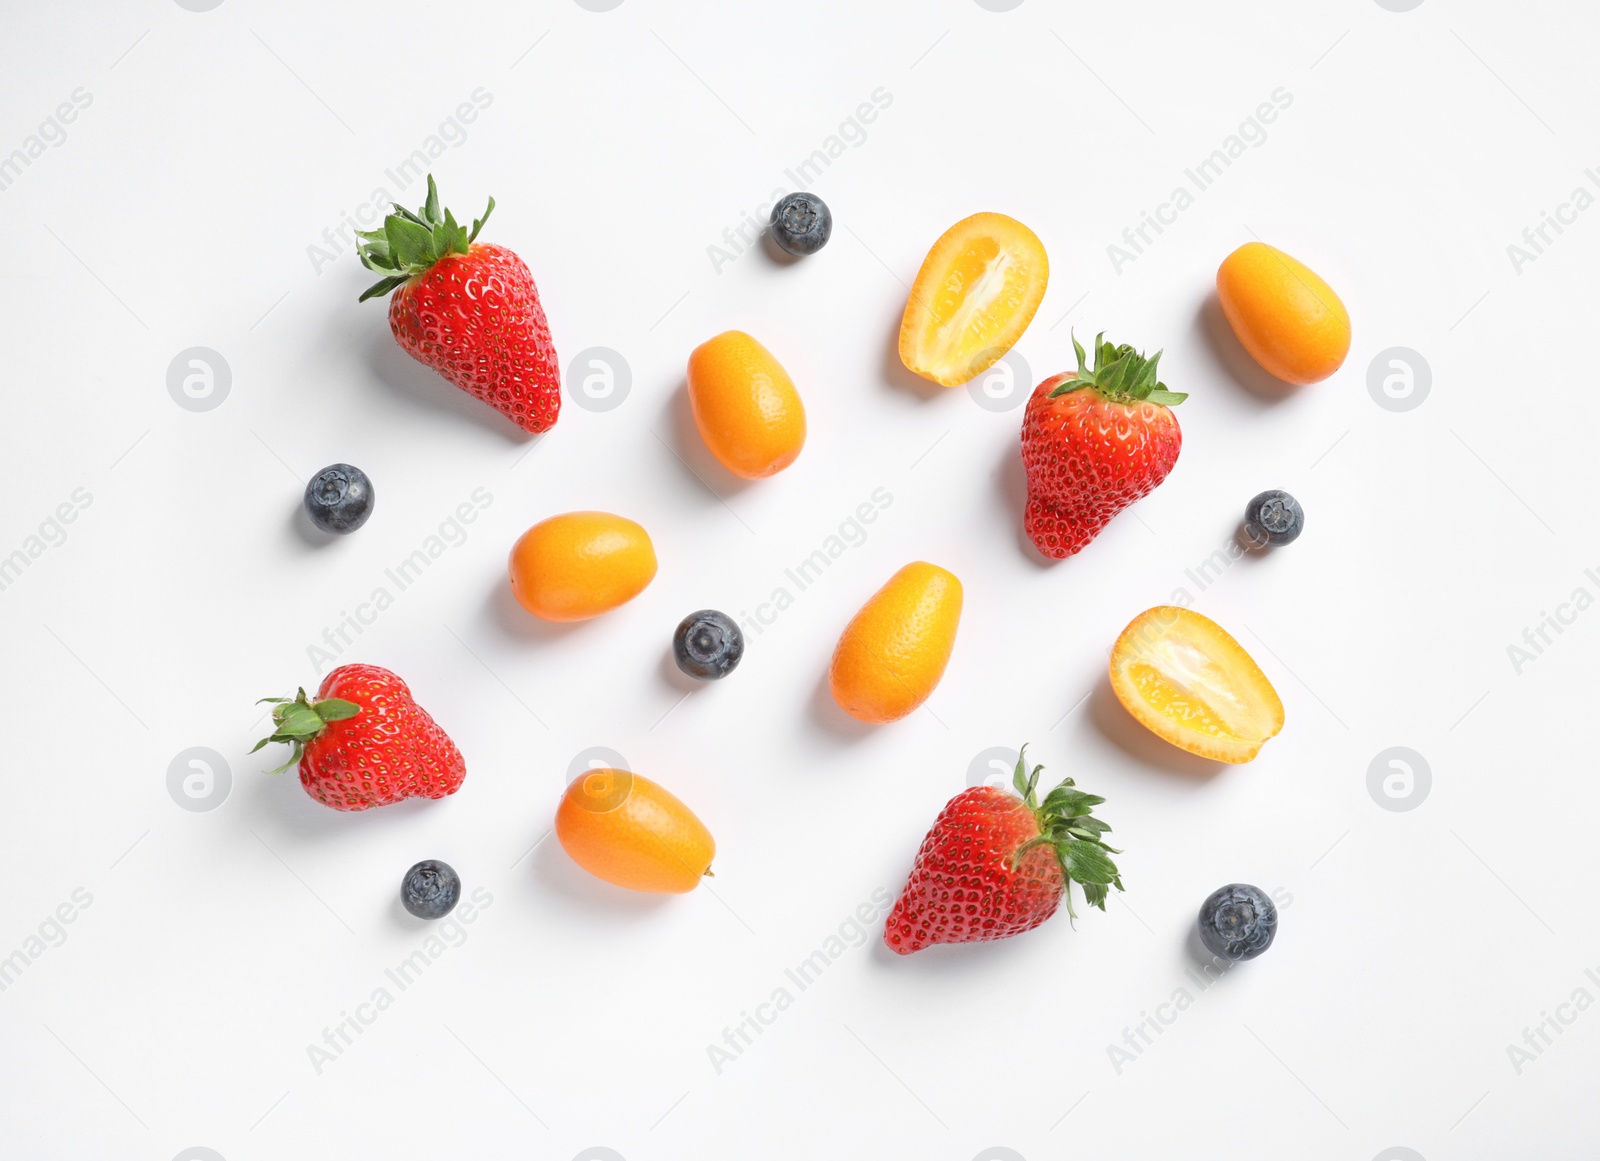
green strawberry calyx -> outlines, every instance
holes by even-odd
[[[1089,367],[1085,350],[1074,335],[1072,339],[1078,362],[1077,372],[1050,392],[1051,399],[1072,391],[1093,387],[1106,399],[1125,404],[1148,402],[1168,406],[1181,404],[1188,394],[1173,392],[1157,379],[1157,368],[1162,351],[1148,358],[1128,344],[1116,345],[1104,341],[1104,332],[1095,338],[1095,366]]]
[[[1088,904],[1104,911],[1110,885],[1122,892],[1121,874],[1109,855],[1122,853],[1104,843],[1101,836],[1112,829],[1090,812],[1106,799],[1077,789],[1072,778],[1066,778],[1040,800],[1036,791],[1042,764],[1027,770],[1024,746],[1020,752],[1012,783],[1025,806],[1034,814],[1040,834],[1019,847],[1012,857],[1011,867],[1014,871],[1026,854],[1036,847],[1050,846],[1057,859],[1065,880],[1065,902],[1070,919],[1076,918],[1071,899],[1071,883],[1078,883]]]
[[[383,277],[360,296],[358,302],[385,295],[411,279],[425,273],[444,257],[453,254],[466,255],[494,208],[494,199],[490,197],[483,218],[474,220],[470,230],[457,223],[450,209],[441,210],[434,178],[429,174],[426,203],[416,213],[395,202],[394,212],[386,216],[382,229],[357,232],[357,253],[364,266]]]
[[[290,759],[267,773],[280,773],[297,764],[301,758],[305,747],[322,732],[329,723],[349,719],[362,712],[360,706],[346,699],[328,698],[313,702],[308,699],[305,690],[301,688],[294,699],[277,697],[260,699],[257,704],[271,704],[275,706],[273,712],[274,732],[257,743],[250,752],[254,753],[270,743],[285,743],[292,747]]]

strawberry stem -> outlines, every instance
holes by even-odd
[[[1124,404],[1147,402],[1173,406],[1183,402],[1188,394],[1173,392],[1157,379],[1157,368],[1162,351],[1148,358],[1128,344],[1115,345],[1105,341],[1103,331],[1095,339],[1095,365],[1090,369],[1084,349],[1073,334],[1072,341],[1079,365],[1075,374],[1049,393],[1052,398],[1073,391],[1092,387],[1107,399]]]
[[[474,220],[470,232],[458,223],[449,209],[441,210],[435,181],[430,173],[426,201],[419,211],[413,212],[395,202],[394,211],[387,216],[381,229],[357,232],[358,256],[365,267],[384,276],[360,296],[358,302],[384,295],[430,269],[440,260],[451,254],[466,255],[495,207],[491,196],[482,218]]]
[[[1035,817],[1040,834],[1019,847],[1012,860],[1013,870],[1028,851],[1041,846],[1052,847],[1065,879],[1065,902],[1070,919],[1076,918],[1071,899],[1071,884],[1077,882],[1088,904],[1104,911],[1110,885],[1122,892],[1121,874],[1110,856],[1122,852],[1105,844],[1100,837],[1112,829],[1091,812],[1106,799],[1077,789],[1072,778],[1065,778],[1039,802],[1036,791],[1042,764],[1026,769],[1025,746],[1021,748],[1012,784]]]
[[[353,702],[338,698],[321,699],[313,703],[308,699],[304,689],[300,687],[295,698],[261,698],[257,704],[273,704],[274,733],[256,743],[250,752],[254,753],[270,743],[285,743],[292,747],[290,759],[267,773],[282,773],[299,762],[305,746],[319,735],[329,723],[352,718],[361,712],[360,706]]]

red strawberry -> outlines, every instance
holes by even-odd
[[[1028,492],[1024,529],[1043,555],[1059,559],[1079,552],[1123,509],[1146,495],[1164,480],[1176,462],[1183,438],[1171,407],[1188,397],[1168,390],[1155,376],[1161,352],[1148,359],[1129,346],[1103,343],[1103,334],[1096,337],[1096,366],[1090,371],[1083,347],[1073,338],[1079,370],[1051,377],[1036,387],[1025,410],[1021,442]]]
[[[408,687],[396,674],[375,665],[351,664],[335,668],[323,681],[316,700],[309,702],[302,688],[295,699],[272,698],[275,732],[255,746],[256,751],[273,741],[293,745],[292,757],[274,773],[298,762],[301,782],[313,799],[339,810],[363,810],[413,797],[442,798],[457,792],[465,777],[465,763],[455,744],[414,700]]]
[[[470,232],[458,224],[449,210],[440,211],[435,182],[429,175],[427,201],[417,214],[396,205],[381,230],[359,233],[358,251],[364,266],[385,276],[361,296],[361,302],[399,288],[390,301],[390,326],[397,341],[414,358],[441,373],[451,383],[497,409],[530,433],[544,432],[556,423],[560,406],[560,366],[534,281],[524,262],[508,248],[474,241],[495,206],[491,196],[483,219],[475,220]]]
[[[1069,915],[1075,916],[1068,893],[1070,882],[1078,881],[1088,904],[1104,909],[1109,884],[1122,891],[1119,873],[1109,855],[1117,852],[1100,839],[1110,828],[1089,812],[1105,799],[1079,791],[1068,777],[1039,803],[1035,792],[1041,765],[1027,774],[1024,755],[1020,754],[1014,777],[1017,795],[988,785],[971,788],[950,799],[923,841],[903,891],[886,921],[884,940],[891,949],[904,956],[935,943],[958,943],[1001,939],[1030,930],[1051,917],[1065,898]]]

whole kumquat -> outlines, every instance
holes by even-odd
[[[799,395],[785,369],[766,348],[748,334],[730,329],[695,348],[688,362],[688,392],[697,429],[712,455],[732,473],[747,480],[769,477],[789,466],[799,455],[806,437],[806,415]]]
[[[710,832],[686,805],[657,783],[630,771],[607,768],[587,771],[571,781],[557,809],[554,830],[563,848],[579,866],[602,880],[632,890],[654,893],[684,893],[692,890],[709,871],[716,847]]]
[[[529,529],[513,546],[509,563],[510,582],[516,599],[527,611],[547,621],[568,622],[589,619],[621,605],[638,595],[652,580],[658,567],[652,541],[644,528],[632,520],[600,511],[578,511],[550,517]]]
[[[962,583],[949,571],[925,562],[914,562],[899,570],[861,609],[843,631],[832,658],[829,677],[831,693],[842,709],[863,722],[882,724],[903,718],[927,700],[943,675],[952,652],[963,602]]]
[[[1226,258],[1217,272],[1217,291],[1223,311],[1241,344],[1264,369],[1278,379],[1302,386],[1328,378],[1342,366],[1351,345],[1351,322],[1345,306],[1324,280],[1290,255],[1260,242],[1247,242]]]

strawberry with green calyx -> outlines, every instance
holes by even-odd
[[[282,764],[266,772],[273,774],[282,773],[301,760],[305,746],[319,736],[329,723],[355,717],[361,708],[353,702],[339,698],[327,698],[311,703],[302,686],[294,699],[278,697],[259,699],[258,703],[275,705],[272,715],[275,728],[273,733],[257,742],[250,752],[254,753],[271,743],[289,744],[292,748],[289,758]]]
[[[451,254],[466,255],[495,207],[494,197],[490,196],[483,217],[473,221],[470,232],[456,222],[452,211],[440,207],[435,180],[429,174],[427,201],[418,213],[396,204],[381,230],[359,232],[358,254],[364,266],[386,276],[365,291],[357,301],[363,301],[387,294],[412,278],[424,274],[441,259]]]
[[[358,254],[364,266],[383,277],[360,296],[361,301],[392,293],[389,312],[391,331],[404,350],[458,387],[499,410],[528,432],[541,433],[555,424],[560,408],[560,365],[538,292],[527,266],[508,248],[475,240],[496,204],[491,196],[483,217],[474,221],[470,230],[458,223],[450,209],[441,209],[434,179],[429,175],[427,201],[416,213],[397,204],[380,229],[358,233]]]
[[[1181,450],[1182,434],[1172,408],[1188,397],[1170,390],[1156,378],[1161,352],[1147,358],[1131,346],[1106,343],[1101,333],[1095,340],[1095,364],[1091,369],[1083,346],[1073,338],[1079,368],[1047,379],[1036,387],[1025,410],[1021,441],[1028,493],[1024,527],[1036,547],[1046,556],[1059,559],[1080,551],[1121,511],[1149,493],[1168,476]]]
[[[443,798],[457,791],[465,778],[465,762],[452,740],[414,700],[406,683],[393,673],[375,665],[351,664],[335,668],[324,680],[314,701],[301,688],[295,698],[267,698],[262,701],[273,705],[274,732],[256,744],[252,752],[274,742],[292,746],[290,760],[272,772],[276,773],[298,763],[301,783],[313,798],[337,810],[357,811],[414,797]]]
[[[1033,929],[1052,916],[1063,901],[1074,919],[1069,886],[1077,881],[1088,904],[1104,910],[1109,886],[1122,890],[1120,874],[1110,856],[1119,852],[1102,842],[1110,827],[1090,812],[1105,799],[1078,790],[1069,777],[1039,800],[1036,789],[1042,765],[1027,771],[1024,746],[1014,774],[1015,794],[987,785],[970,788],[950,799],[923,840],[906,883],[885,924],[884,942],[897,954],[909,954],[936,943],[957,943],[1001,939]]]

